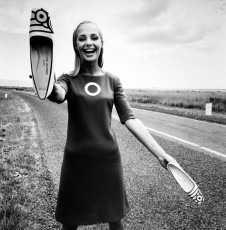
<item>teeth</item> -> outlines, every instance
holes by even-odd
[[[95,51],[94,49],[90,49],[88,50],[84,50],[84,52],[89,53],[91,53]]]

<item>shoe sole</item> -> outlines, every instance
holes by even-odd
[[[33,80],[35,88],[36,91],[40,99],[44,99],[49,96],[52,90],[53,86],[53,75],[52,71],[53,63],[52,64],[53,58],[53,45],[52,40],[46,37],[39,36],[35,36],[30,38],[30,51],[31,65]]]
[[[170,173],[178,183],[183,190],[189,195],[189,197],[193,199],[196,203],[200,204],[204,201],[204,197],[201,192],[197,185],[189,175],[181,168],[179,164],[178,165],[170,162],[170,163],[167,164],[167,168]]]

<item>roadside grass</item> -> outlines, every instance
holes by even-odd
[[[166,106],[183,108],[194,109],[198,109],[205,110],[205,103],[213,103],[213,111],[215,112],[226,113],[226,91],[208,91],[190,90],[186,91],[180,90],[139,90],[131,89],[125,91],[130,101],[148,104],[157,104]]]
[[[10,90],[25,91],[30,92],[34,92],[34,91],[33,87],[26,87],[12,86],[0,86],[0,91]]]
[[[181,116],[201,120],[223,124],[226,124],[226,91],[206,91],[198,90],[188,91],[178,90],[152,90],[126,89],[125,91],[129,101],[132,107],[161,112]],[[211,116],[205,116],[205,107],[206,103],[212,103],[213,106],[212,109],[213,112]]]
[[[54,215],[56,196],[56,192],[49,171],[47,170],[43,147],[39,132],[37,128],[36,121],[31,112],[30,109],[24,101],[14,95],[7,92],[8,98],[4,99],[4,92],[0,92],[0,137],[2,133],[2,129],[6,129],[6,136],[4,141],[0,140],[0,222],[1,230],[11,230],[54,229],[60,229],[60,225],[55,220]]]

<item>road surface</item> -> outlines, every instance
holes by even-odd
[[[214,156],[207,155],[202,151],[198,151],[174,140],[174,141],[153,135],[159,143],[170,155],[174,156],[185,170],[197,183],[205,196],[205,201],[203,205],[198,206],[191,200],[187,196],[165,169],[161,167],[156,159],[132,136],[127,129],[116,120],[112,120],[112,124],[117,137],[121,152],[126,188],[131,209],[129,213],[124,219],[125,230],[155,230],[168,229],[172,230],[177,229],[212,229],[226,229],[226,197],[225,193],[226,189],[226,162]],[[22,93],[17,93],[30,107],[38,122],[38,124],[43,140],[48,166],[53,178],[54,183],[58,186],[60,170],[64,146],[66,138],[67,122],[67,104],[64,103],[59,105],[48,101],[49,100],[41,101],[36,97]],[[79,229],[107,229],[105,225],[96,225],[94,228],[90,227],[82,227]]]
[[[134,112],[145,125],[145,126],[150,128],[149,130],[154,133],[159,134],[162,136],[166,136],[175,139],[179,139],[183,142],[202,149],[207,149],[208,152],[217,155],[217,156],[222,155],[226,158],[226,126],[218,124],[195,120],[167,114],[163,113],[156,112],[133,108]],[[114,111],[114,115],[117,116],[115,109]]]

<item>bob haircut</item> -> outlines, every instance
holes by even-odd
[[[83,21],[77,26],[73,33],[73,46],[75,53],[75,58],[74,69],[70,74],[71,76],[75,76],[79,73],[81,65],[81,61],[80,56],[77,50],[76,43],[78,30],[81,25],[91,23],[96,25],[96,24],[90,21]],[[98,66],[101,68],[103,65],[103,37],[102,33],[99,28],[99,33],[101,40],[102,46],[99,57],[98,58]]]

